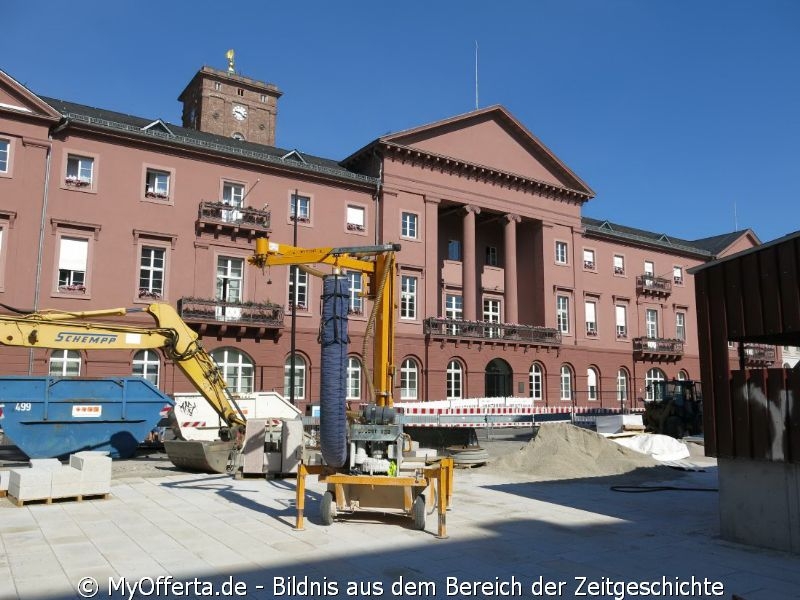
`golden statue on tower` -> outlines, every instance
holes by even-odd
[[[226,54],[226,57],[228,61],[228,73],[232,74],[235,73],[234,62],[235,53],[233,49],[229,49]]]

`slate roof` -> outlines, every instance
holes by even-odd
[[[581,217],[585,232],[607,237],[660,247],[668,250],[692,254],[705,259],[714,258],[737,239],[746,233],[744,230],[696,240],[687,240],[670,236],[664,233],[658,233],[626,226],[588,217]]]
[[[123,132],[145,139],[155,139],[194,149],[203,149],[215,153],[237,156],[300,171],[312,172],[357,182],[368,185],[377,185],[377,179],[351,171],[341,166],[337,161],[301,153],[302,161],[290,150],[243,141],[224,136],[207,133],[162,121],[166,127],[151,127],[146,130],[142,129],[159,120],[140,117],[79,104],[64,100],[38,96],[68,119],[78,123],[83,123],[99,128]]]

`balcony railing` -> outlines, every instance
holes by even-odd
[[[428,336],[438,338],[454,338],[472,340],[486,340],[519,343],[531,345],[556,346],[561,345],[561,333],[555,329],[529,325],[501,323],[482,321],[465,321],[456,319],[440,318],[429,318],[424,321],[424,333]]]
[[[745,360],[745,366],[752,367],[768,367],[775,363],[777,356],[776,350],[774,346],[758,344],[745,344],[743,348]]]
[[[219,202],[200,201],[198,215],[198,226],[203,227],[210,225],[216,228],[242,228],[258,232],[269,232],[271,225],[271,211],[257,209],[250,207],[238,207]]]
[[[180,299],[178,304],[180,317],[189,322],[216,323],[227,323],[266,328],[283,328],[284,308],[278,304],[247,302],[242,303],[230,302],[225,302],[218,300],[187,297]]]
[[[645,359],[668,360],[676,360],[684,355],[684,341],[677,339],[670,339],[639,337],[633,339],[633,353],[636,358]]]
[[[647,274],[637,276],[636,282],[637,288],[637,293],[643,294],[641,293],[667,296],[671,294],[672,288],[672,282],[668,279]]]

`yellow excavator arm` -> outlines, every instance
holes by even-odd
[[[155,303],[146,307],[133,309],[117,308],[105,310],[66,312],[62,311],[43,311],[0,316],[0,344],[20,347],[77,350],[118,349],[161,349],[167,358],[175,363],[228,426],[244,425],[246,419],[228,390],[222,374],[214,361],[197,341],[197,336],[169,304]],[[91,321],[103,317],[118,317],[137,312],[147,312],[155,319],[156,327],[152,328]]]

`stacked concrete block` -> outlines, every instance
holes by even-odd
[[[7,494],[9,486],[10,472],[6,470],[2,470],[0,473],[0,497],[5,497]]]
[[[10,473],[8,494],[19,502],[34,500],[48,500],[52,498],[51,494],[52,478],[52,469],[47,467],[41,468],[32,467],[32,468],[11,469]]]
[[[59,468],[55,468],[50,471],[51,475],[51,498],[66,498],[77,497],[82,494],[81,487],[81,472],[70,466],[60,464]]]
[[[111,485],[112,459],[102,452],[83,451],[74,454],[70,456],[70,466],[81,473],[80,494],[84,496],[106,494],[110,493]]]

